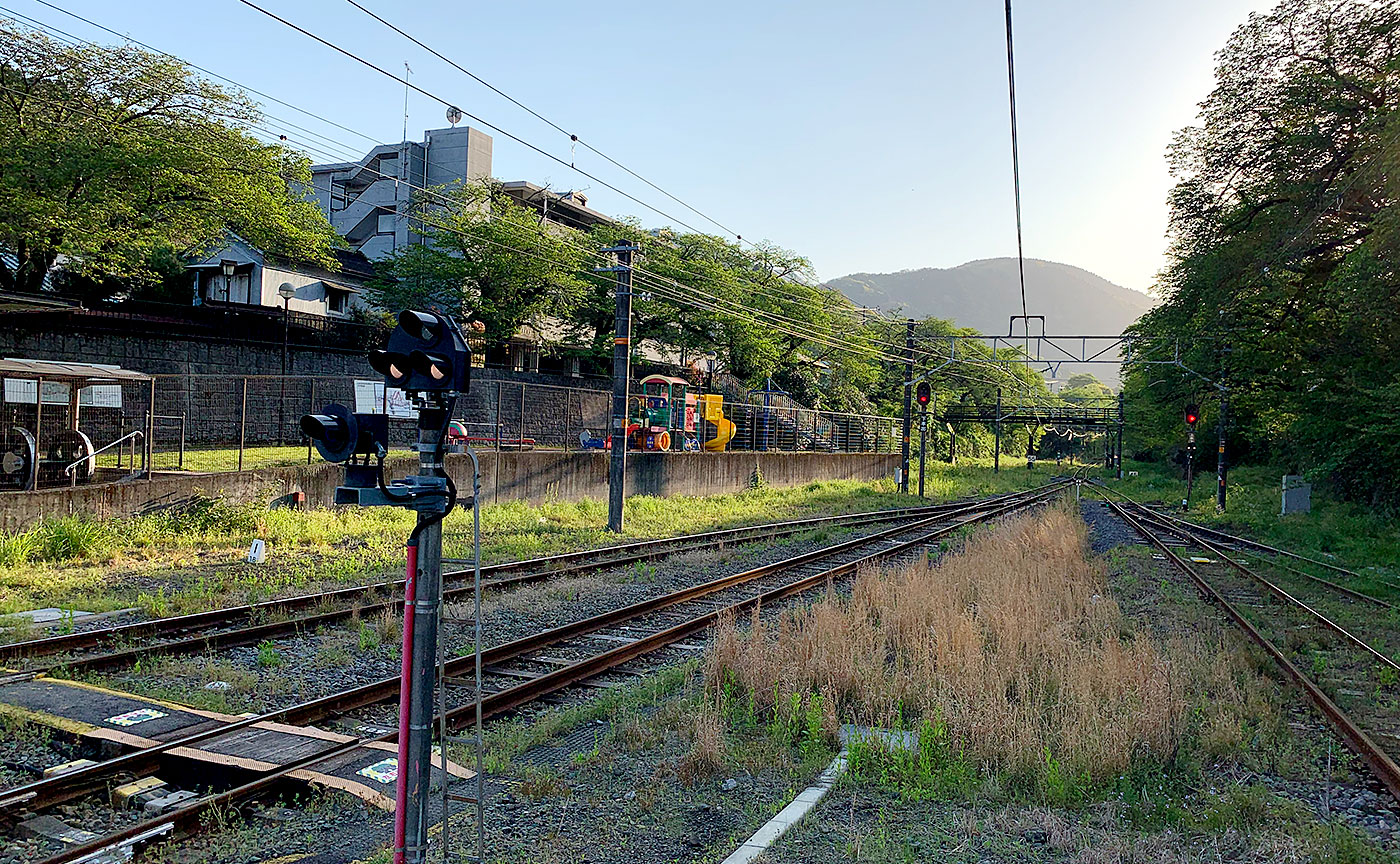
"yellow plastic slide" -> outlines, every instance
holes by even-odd
[[[736,428],[734,423],[723,415],[722,406],[723,398],[721,394],[704,394],[697,397],[701,410],[701,415],[704,420],[714,426],[716,430],[715,437],[704,442],[702,446],[706,451],[717,452],[723,452],[726,448],[727,443],[733,438]]]

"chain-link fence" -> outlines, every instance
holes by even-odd
[[[314,452],[300,429],[300,418],[334,401],[360,413],[387,413],[390,451],[407,451],[416,437],[416,420],[411,406],[379,380],[357,380],[342,376],[204,375],[156,375],[144,379],[86,385],[43,380],[43,399],[35,398],[41,381],[6,377],[0,413],[6,467],[18,476],[25,449],[37,458],[39,487],[115,479],[142,473],[148,464],[158,471],[234,471],[314,461]],[[676,407],[669,420],[642,430],[632,443],[653,449],[842,452],[889,452],[898,449],[898,418],[726,400],[706,409]],[[604,448],[608,443],[611,394],[605,390],[513,381],[481,380],[459,402],[453,414],[459,424],[457,440],[478,448],[508,450],[572,450]],[[645,437],[654,429],[667,432],[667,440]],[[5,488],[27,488],[10,477]]]

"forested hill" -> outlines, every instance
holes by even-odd
[[[1008,316],[1019,313],[1021,306],[1016,258],[1000,258],[975,261],[947,269],[928,268],[885,274],[857,273],[828,282],[858,305],[894,310],[916,317],[936,316],[988,334],[1007,333]],[[1149,296],[1117,285],[1078,267],[1030,258],[1026,262],[1026,290],[1030,315],[1045,315],[1049,334],[1117,335],[1153,305]]]

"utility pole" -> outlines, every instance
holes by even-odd
[[[1216,502],[1217,512],[1224,513],[1226,506],[1227,474],[1228,470],[1226,450],[1226,434],[1228,403],[1228,387],[1222,384],[1220,391],[1220,411],[1218,421],[1217,482],[1218,480]]]
[[[1123,443],[1125,412],[1125,402],[1123,389],[1120,383],[1120,392],[1118,396],[1118,407],[1119,411],[1117,429],[1116,462],[1116,479],[1122,480],[1124,476],[1122,461],[1123,455]]]
[[[908,495],[911,458],[912,404],[913,399],[914,349],[915,320],[911,318],[906,320],[906,345],[907,353],[905,373],[903,416],[903,426],[899,491]]]
[[[947,423],[946,425],[950,435],[949,457],[948,461],[950,465],[956,465],[956,433],[955,428],[952,423]]]
[[[994,450],[994,471],[999,473],[1000,462],[1001,440],[1002,390],[998,387],[997,392],[996,410],[994,424],[995,443]]]
[[[617,254],[618,266],[602,269],[598,272],[616,272],[616,295],[611,438],[611,451],[609,469],[609,497],[608,530],[620,533],[624,526],[624,515],[628,406],[631,347],[632,266],[633,254],[640,248],[629,241],[602,251]]]

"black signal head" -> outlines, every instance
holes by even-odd
[[[429,312],[421,312],[414,310],[405,310],[400,313],[398,320],[399,327],[411,337],[423,343],[433,343],[440,339],[446,329],[446,321],[442,316]]]
[[[1199,419],[1199,410],[1197,405],[1193,403],[1186,406],[1185,411],[1185,421],[1188,426],[1194,427],[1197,423]]]
[[[469,387],[470,377],[471,353],[456,323],[446,316],[433,312],[406,310],[399,314],[399,325],[392,333],[386,350],[371,352],[370,365],[385,378],[388,385],[415,393],[448,392],[466,393]]]
[[[370,414],[355,414],[343,405],[332,403],[323,408],[321,413],[304,415],[300,422],[301,429],[312,441],[323,458],[332,463],[347,462],[357,455],[373,456],[387,443],[387,419],[384,415]]]
[[[370,352],[368,358],[370,366],[377,372],[381,374],[391,386],[402,387],[407,381],[412,370],[409,358],[402,354],[381,349],[375,349]]]
[[[928,381],[922,381],[917,385],[916,392],[916,400],[920,406],[926,406],[930,403],[931,397],[931,389]]]
[[[312,441],[323,458],[334,463],[347,461],[354,453],[359,434],[355,415],[342,405],[332,403],[324,408],[321,413],[304,415],[300,422],[301,429]]]

